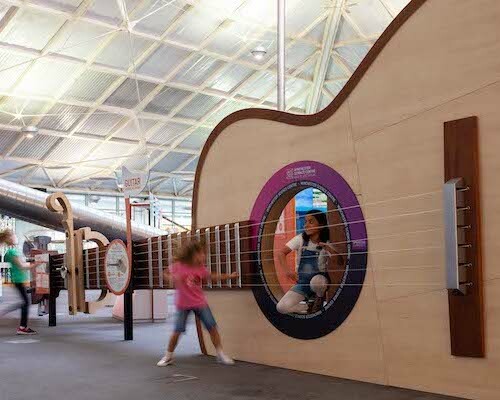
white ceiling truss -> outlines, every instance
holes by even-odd
[[[155,194],[169,196],[190,196],[198,157],[209,133],[222,118],[239,109],[253,107],[276,108],[276,6],[274,0],[0,0],[0,176],[34,187],[117,191],[122,164],[133,170],[150,171],[150,190]],[[295,113],[314,113],[328,105],[338,93],[377,38],[409,0],[287,0],[286,79],[287,111]],[[28,126],[37,126],[38,132],[30,140],[22,130]],[[260,61],[250,53],[257,47],[265,47],[266,53]]]

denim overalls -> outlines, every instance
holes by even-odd
[[[319,274],[324,275],[319,268],[319,263],[320,247],[316,250],[307,250],[308,242],[304,243],[302,248],[298,270],[298,281],[296,285],[292,287],[292,290],[297,293],[304,295],[308,299],[317,295],[311,290],[310,283],[313,277]]]

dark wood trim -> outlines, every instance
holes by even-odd
[[[460,177],[464,179],[464,184],[470,188],[468,191],[464,192],[464,205],[472,208],[462,215],[464,225],[469,225],[470,229],[465,230],[459,239],[473,246],[466,250],[463,256],[465,262],[473,264],[466,272],[466,280],[472,284],[467,290],[467,295],[458,295],[450,290],[448,295],[449,307],[451,350],[452,355],[466,357],[485,357],[485,342],[483,296],[482,256],[481,235],[480,177],[479,170],[478,120],[477,116],[444,123],[444,162],[445,182],[451,179]]]
[[[262,119],[284,123],[297,126],[311,126],[319,124],[331,117],[340,107],[348,97],[387,44],[401,27],[427,0],[412,0],[400,13],[392,22],[375,43],[364,59],[341,91],[332,102],[323,110],[315,114],[309,115],[299,115],[266,109],[247,109],[236,112],[228,116],[219,123],[208,138],[204,146],[200,156],[196,171],[193,193],[192,210],[192,226],[195,230],[198,224],[197,217],[199,186],[199,182],[202,170],[207,156],[212,146],[220,134],[229,126],[239,121],[247,119]]]

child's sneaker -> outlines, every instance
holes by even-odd
[[[37,335],[38,333],[34,330],[30,329],[32,328],[27,328],[19,327],[17,330],[17,335]]]
[[[319,311],[323,308],[325,298],[323,296],[321,297],[315,297],[313,301],[308,304],[308,313],[315,313]]]
[[[235,363],[233,359],[232,359],[224,353],[223,352],[219,352],[217,356],[217,361],[222,364],[227,365],[234,365]]]
[[[164,356],[157,364],[158,367],[164,367],[172,364],[173,362],[174,361],[172,356]]]

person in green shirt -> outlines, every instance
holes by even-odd
[[[21,307],[21,322],[17,332],[18,335],[34,335],[38,333],[27,326],[28,322],[29,301],[24,283],[29,279],[28,271],[40,264],[40,262],[30,263],[25,263],[22,259],[19,251],[16,247],[18,242],[14,232],[8,229],[0,232],[0,243],[9,246],[9,248],[4,256],[4,261],[10,264],[11,280],[15,287],[18,291],[22,299],[22,305],[17,305],[12,309],[6,310],[6,312],[10,312],[17,308]]]

